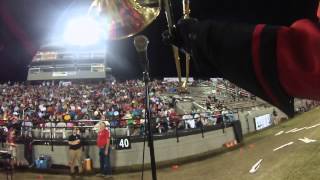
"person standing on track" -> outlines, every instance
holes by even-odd
[[[100,168],[100,174],[97,175],[100,176],[104,176],[102,177],[112,178],[111,173],[110,154],[111,154],[110,137],[111,137],[110,132],[107,128],[106,122],[100,122],[99,127],[99,129],[97,139],[97,145],[99,149]]]

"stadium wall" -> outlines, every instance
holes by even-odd
[[[235,139],[233,127],[229,127],[229,128],[211,131],[205,133],[203,138],[201,134],[194,134],[180,137],[178,143],[176,138],[172,138],[160,140],[156,140],[154,143],[155,149],[156,160],[158,164],[164,163],[168,164],[179,161],[179,160],[189,158],[196,157],[198,158],[200,154],[206,154],[222,148],[224,143]],[[125,168],[127,170],[135,166],[141,165],[142,161],[142,156],[143,142],[131,143],[132,148],[127,150],[113,150],[111,153],[111,163],[113,168]],[[51,150],[51,145],[34,145],[34,157],[36,158],[43,154],[51,156],[53,164],[58,165],[68,166],[68,151],[69,147],[66,145],[54,145],[54,151]],[[90,157],[93,161],[93,168],[99,168],[99,159],[98,150],[95,145],[89,145],[88,151]],[[20,144],[18,146],[17,160],[24,160],[24,145]],[[150,164],[149,149],[146,142],[145,163]]]
[[[274,109],[275,109],[277,113],[277,117],[272,116],[272,119],[275,124],[276,120],[274,118],[280,119],[283,118],[287,118],[287,116],[282,112],[278,109],[274,107],[265,107],[267,108],[262,107],[256,108],[256,107],[251,110],[240,112],[238,112],[240,122],[241,122],[242,131],[243,135],[256,131],[254,119],[255,117],[267,114],[272,114]]]

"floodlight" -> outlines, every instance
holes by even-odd
[[[98,22],[93,19],[89,17],[77,17],[79,18],[74,18],[70,20],[65,29],[65,31],[63,37],[65,43],[72,45],[86,46],[87,45],[93,45],[99,42],[102,38],[102,29]]]

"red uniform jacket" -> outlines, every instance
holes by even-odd
[[[211,21],[197,22],[191,32],[191,37],[197,37],[190,40],[191,48],[195,63],[210,77],[215,76],[222,77],[258,96],[276,106],[290,116],[294,115],[293,97],[307,98],[320,100],[320,27],[318,23],[303,19],[297,21],[289,27],[264,25],[255,25],[226,23]]]

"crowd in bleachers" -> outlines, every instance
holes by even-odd
[[[112,127],[127,127],[131,128],[130,132],[134,135],[136,126],[144,125],[144,82],[137,80],[131,80],[122,82],[107,82],[92,84],[84,83],[58,82],[45,82],[35,85],[29,85],[18,83],[10,83],[0,84],[0,120],[14,123],[15,121],[22,120],[26,122],[31,126],[41,127],[49,122],[59,123],[74,122],[78,120],[87,120],[84,125],[93,125],[98,121],[89,121],[94,120],[109,121]],[[179,116],[175,111],[174,106],[177,99],[162,95],[167,92],[171,92],[173,88],[177,87],[177,83],[171,82],[164,82],[155,80],[150,83],[151,90],[150,95],[151,115],[155,120],[153,126],[156,132],[166,132],[170,129],[181,128],[181,129],[194,128],[204,125],[211,125],[220,120],[216,118],[214,123],[210,123],[210,118],[205,118],[201,120],[199,112],[195,112],[190,115]],[[211,115],[205,114],[201,114],[202,117],[208,117]],[[140,128],[139,134],[142,133]],[[220,114],[223,109],[221,107]]]
[[[64,121],[84,119],[99,119],[103,120],[108,119],[110,115],[119,114],[120,118],[129,114],[134,115],[141,115],[144,108],[144,93],[143,82],[139,81],[126,81],[121,83],[117,83],[113,82],[96,84],[68,84],[64,85],[60,83],[58,84],[53,84],[46,82],[38,85],[10,84],[4,84],[0,85],[0,119],[9,120],[21,119],[35,121],[47,120],[58,121]],[[168,106],[159,96],[162,91],[165,91],[165,87],[158,81],[152,81],[151,105],[153,112],[155,112],[170,108]]]

